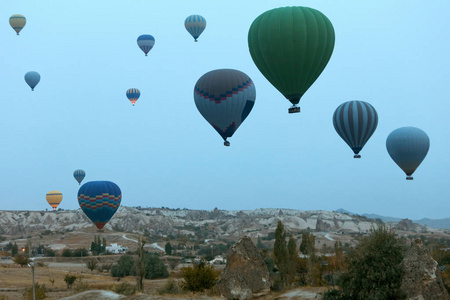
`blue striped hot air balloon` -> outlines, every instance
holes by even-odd
[[[126,91],[126,95],[129,100],[132,103],[133,107],[140,96],[140,92],[139,90],[135,88],[131,88]]]
[[[33,92],[35,87],[36,87],[40,80],[40,75],[39,73],[34,71],[30,71],[25,74],[24,78],[26,82],[30,87]]]
[[[78,201],[81,208],[86,215],[96,226],[100,230],[102,229],[115,213],[120,205],[122,197],[121,190],[115,183],[108,181],[90,181],[81,186],[78,192]]]
[[[194,89],[194,98],[197,108],[201,114],[219,134],[224,140],[224,145],[229,147],[230,143],[226,139],[232,136],[249,114],[254,105],[256,97],[256,93],[254,84],[250,78],[244,73],[240,71],[231,69],[220,69],[211,71],[203,75],[197,82]]]
[[[196,43],[198,38],[199,37],[206,27],[206,19],[199,15],[191,15],[186,18],[185,23],[185,27],[188,32],[192,35],[195,41]]]
[[[333,124],[335,129],[342,139],[348,144],[355,154],[353,158],[360,158],[359,153],[377,128],[378,120],[378,116],[376,111],[373,106],[366,102],[362,101],[349,101],[340,105],[335,111],[333,117]]]
[[[151,49],[152,49],[155,43],[155,38],[151,35],[145,34],[140,36],[139,36],[137,40],[137,43],[139,47],[145,54],[146,57],[148,53]]]
[[[412,175],[427,155],[430,145],[430,141],[428,135],[421,129],[414,127],[402,127],[391,132],[387,138],[386,143],[386,147],[389,154],[396,164],[404,171],[407,176],[406,179],[411,180],[413,179]]]
[[[85,171],[80,169],[76,170],[75,170],[73,174],[74,177],[79,184],[81,184],[81,183],[85,177]]]

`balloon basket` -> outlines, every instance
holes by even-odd
[[[300,107],[294,106],[292,108],[291,106],[288,110],[289,113],[299,113],[300,111]]]
[[[230,142],[228,141],[224,141],[224,146],[230,146]]]
[[[407,175],[406,180],[413,180],[413,177],[412,176],[408,176]]]
[[[361,155],[357,154],[353,156],[355,157],[353,158],[361,158]]]

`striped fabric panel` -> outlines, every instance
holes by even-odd
[[[333,116],[333,124],[337,132],[346,143],[351,147],[355,154],[358,154],[374,132],[378,123],[378,117],[375,109],[370,104],[363,101],[350,101],[340,105],[336,110]]]

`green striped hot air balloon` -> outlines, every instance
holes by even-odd
[[[249,29],[248,38],[249,51],[255,64],[268,81],[288,99],[294,105],[289,109],[290,113],[299,112],[300,108],[296,106],[304,94],[320,75],[326,66],[333,52],[335,41],[335,35],[333,27],[329,19],[319,11],[308,7],[283,7],[267,11],[256,18]]]

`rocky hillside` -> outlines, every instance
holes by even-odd
[[[314,231],[326,232],[355,233],[368,232],[372,226],[376,226],[377,221],[366,217],[337,212],[323,211],[305,211],[289,209],[262,209],[238,211],[230,211],[215,209],[211,211],[160,208],[121,207],[103,230],[167,236],[190,235],[199,236],[199,231],[204,238],[235,237],[245,234],[252,237],[265,236],[270,232],[274,232],[277,225],[277,220],[281,220],[286,228],[292,232],[298,232],[308,228]],[[0,211],[0,235],[22,235],[49,230],[53,232],[68,232],[86,228],[93,228],[93,225],[80,209],[73,211]],[[423,227],[407,220],[408,230],[420,232]]]

